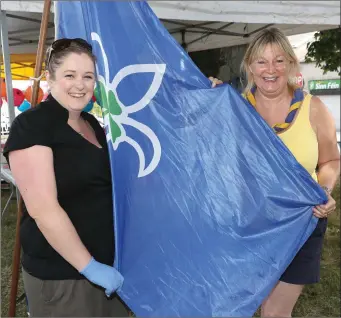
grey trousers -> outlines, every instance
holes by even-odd
[[[79,280],[42,280],[32,276],[23,269],[23,278],[25,291],[27,296],[30,315],[32,317],[128,317],[128,310],[117,296],[112,299],[107,299],[103,290],[95,286],[85,279]]]

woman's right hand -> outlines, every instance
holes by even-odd
[[[213,88],[217,86],[218,85],[220,85],[224,83],[220,80],[211,76],[208,78],[212,83],[212,86],[211,87]]]
[[[106,265],[102,263],[97,262],[93,257],[85,268],[79,272],[83,275],[90,281],[95,284],[104,288],[105,290],[105,294],[109,297],[117,290],[122,286],[124,279],[123,277],[114,267]]]

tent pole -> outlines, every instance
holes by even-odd
[[[6,12],[4,11],[0,11],[1,35],[1,40],[3,51],[3,59],[4,63],[6,86],[7,102],[8,108],[10,125],[12,123],[15,117],[12,83],[11,69],[10,62],[9,46],[8,39],[8,31],[7,27]],[[10,317],[14,317],[15,313],[16,302],[16,298],[18,286],[19,271],[20,261],[20,254],[19,231],[20,219],[21,211],[20,198],[18,204],[15,238],[15,243],[12,262],[12,268],[11,287],[9,303],[9,309]],[[17,196],[19,191],[16,191]],[[17,244],[19,247],[18,249]]]
[[[21,249],[19,233],[21,216],[22,216],[23,200],[21,196],[19,196],[16,227],[16,233],[14,250],[13,255],[12,272],[12,276],[10,296],[9,313],[9,317],[15,317],[16,309],[16,301],[18,286],[19,277],[20,259],[20,251]],[[35,78],[39,77],[41,73],[44,54],[44,46],[45,46],[48,23],[51,5],[51,0],[45,0],[41,25],[40,32],[36,61],[35,74]],[[31,99],[31,107],[35,107],[37,102],[39,85],[40,80],[35,80],[33,85],[33,89]],[[19,194],[19,191],[16,192]]]
[[[7,103],[8,107],[9,121],[11,125],[15,117],[14,102],[12,84],[12,78],[11,71],[10,58],[8,38],[8,32],[6,15],[6,11],[0,11],[0,17],[1,37],[1,41],[3,53],[3,58],[5,75],[6,87]]]
[[[41,24],[37,55],[36,56],[36,60],[34,76],[34,77],[38,79],[41,74],[42,70],[42,66],[45,53],[45,46],[47,33],[49,25],[49,20],[51,5],[51,0],[45,0],[44,2],[44,6]],[[31,101],[31,107],[35,107],[37,103],[37,102],[39,87],[40,80],[34,80],[33,88],[32,92]]]

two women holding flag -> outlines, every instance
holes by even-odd
[[[94,117],[82,111],[92,97],[95,84],[95,59],[90,45],[82,39],[61,39],[54,42],[48,51],[46,62],[47,78],[51,93],[47,99],[35,108],[19,115],[14,121],[4,152],[8,159],[12,172],[25,203],[25,209],[21,224],[21,238],[23,250],[23,275],[31,316],[126,316],[127,312],[116,298],[112,300],[108,299],[123,283],[123,276],[113,268],[114,257],[113,208],[109,156],[104,132]],[[316,229],[289,266],[262,306],[262,316],[290,317],[293,308],[305,284],[316,283],[319,279],[319,266],[322,243],[327,223],[326,217],[335,209],[335,200],[330,196],[340,171],[340,159],[337,147],[334,123],[326,108],[319,99],[303,92],[290,80],[298,68],[298,61],[286,37],[276,29],[269,29],[261,32],[252,40],[243,60],[242,68],[247,75],[248,82],[244,92],[245,97],[288,147],[295,157],[325,189],[328,196],[328,203],[313,208],[313,214],[320,219]],[[221,82],[212,78],[213,86]]]

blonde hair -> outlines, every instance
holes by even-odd
[[[247,49],[241,64],[241,73],[246,74],[247,84],[243,92],[246,96],[251,90],[251,89],[255,84],[250,70],[250,66],[255,60],[261,56],[265,48],[268,44],[272,44],[277,45],[279,49],[283,51],[286,58],[290,63],[290,68],[289,72],[290,74],[294,73],[295,75],[289,78],[288,85],[290,89],[294,90],[298,87],[295,81],[294,77],[299,71],[299,62],[288,39],[283,32],[276,28],[269,28],[261,31],[255,36],[249,45]]]

